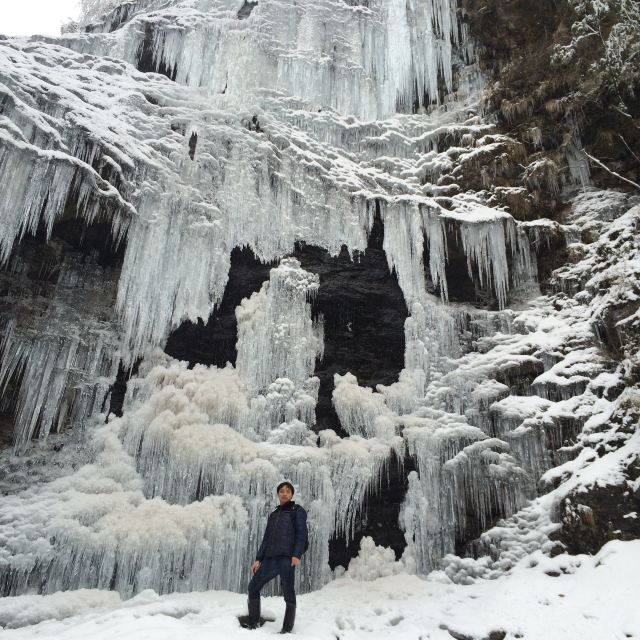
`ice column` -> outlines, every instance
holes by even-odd
[[[289,258],[281,261],[280,266],[272,270],[269,283],[248,300],[244,300],[236,312],[238,321],[237,370],[250,395],[267,390],[268,386],[279,378],[287,378],[298,388],[312,375],[317,357],[321,357],[323,351],[322,326],[312,321],[309,297],[314,295],[319,286],[319,276],[304,271],[296,259]]]

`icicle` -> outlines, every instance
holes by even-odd
[[[368,6],[305,0],[297,3],[260,2],[246,21],[237,19],[237,3],[220,1],[207,5],[207,12],[191,14],[187,18],[177,9],[165,8],[163,14],[145,22],[152,31],[154,63],[174,72],[177,82],[195,87],[206,87],[214,93],[235,96],[247,95],[267,89],[301,97],[313,107],[330,107],[343,114],[353,114],[364,120],[382,119],[394,113],[398,107],[410,111],[415,101],[421,106],[440,101],[439,84],[440,79],[449,93],[453,88],[453,52],[458,49],[463,60],[471,60],[473,55],[466,29],[460,24],[456,0],[429,0],[424,3],[374,0]],[[143,21],[134,19],[117,32],[117,38],[103,39],[92,43],[94,52],[99,42],[104,48],[103,55],[118,53],[134,64],[139,57],[146,31]],[[101,29],[119,19],[114,15]],[[273,24],[278,25],[277,37],[271,32]],[[81,48],[83,43],[70,41],[71,46]]]
[[[394,206],[382,205],[382,217],[385,229],[384,247],[390,270],[395,270],[399,284],[409,305],[426,297],[423,258],[423,218],[418,206],[400,202]]]
[[[438,80],[442,77],[447,91],[451,91],[453,86],[452,73],[452,52],[454,47],[460,44],[459,36],[461,32],[458,20],[456,0],[432,0],[424,3],[406,2],[399,0],[392,0],[387,3],[387,20],[390,76],[396,84],[398,103],[408,105],[415,97],[422,107],[425,98],[430,102],[439,102]]]
[[[320,432],[321,447],[328,450],[335,490],[335,531],[338,536],[344,536],[349,540],[353,538],[357,517],[361,513],[367,493],[379,487],[382,475],[386,470],[393,452],[400,461],[405,447],[402,438],[396,437],[383,441],[377,438],[367,439],[357,436],[341,439],[331,429]]]
[[[490,287],[496,295],[500,309],[505,307],[510,286],[510,261],[512,265],[511,279],[516,283],[520,281],[534,278],[534,259],[526,236],[510,215],[502,211],[490,209],[479,204],[469,208],[463,208],[447,213],[445,217],[455,220],[461,239],[463,250],[467,258],[468,271],[471,278],[477,275],[480,285]],[[511,251],[510,257],[507,250]]]
[[[122,319],[125,343],[130,347],[129,360],[133,361],[150,345],[155,346],[163,343],[172,327],[187,319],[208,318],[215,305],[221,300],[227,280],[230,261],[229,251],[222,248],[219,231],[205,207],[190,206],[177,200],[161,202],[160,198],[153,197],[145,204],[145,210],[157,212],[149,221],[136,220],[128,234],[127,249],[120,279],[116,309]]]
[[[485,437],[479,430],[461,423],[441,424],[430,418],[403,417],[400,422],[404,425],[403,436],[406,442],[408,452],[416,458],[418,473],[412,472],[409,476],[409,487],[400,518],[408,542],[412,542],[415,547],[414,553],[419,573],[428,573],[444,555],[453,551],[458,524],[449,485],[443,471],[443,464],[469,443]]]
[[[380,206],[385,228],[384,247],[390,269],[395,270],[407,303],[422,302],[426,297],[423,255],[424,237],[428,240],[430,278],[445,302],[448,298],[448,287],[446,275],[447,246],[445,224],[453,225],[455,233],[460,235],[463,252],[467,259],[469,275],[473,280],[476,276],[482,286],[488,286],[496,295],[500,309],[505,307],[510,286],[525,283],[535,280],[536,267],[535,260],[525,233],[508,213],[477,204],[471,206],[464,204],[454,211],[443,210],[432,201],[428,204],[416,202],[409,199],[396,199],[388,202],[381,201]]]
[[[526,503],[528,496],[525,491],[525,487],[529,486],[529,478],[514,458],[507,453],[509,445],[497,439],[486,439],[467,446],[444,465],[444,470],[448,477],[453,493],[458,531],[463,532],[467,524],[467,513],[473,513],[479,520],[481,529],[486,529],[489,517],[496,514],[511,515]]]
[[[520,462],[531,478],[531,490],[535,492],[536,482],[552,465],[544,425],[534,420],[525,420],[521,425],[504,436],[504,440],[508,442],[514,455]]]
[[[416,458],[418,472],[410,474],[408,491],[401,517],[408,541],[412,541],[418,571],[425,573],[433,569],[441,558],[454,550],[456,536],[466,531],[468,511],[479,518],[483,527],[489,516],[495,513],[511,514],[524,503],[528,478],[513,458],[506,453],[507,445],[500,440],[487,438],[483,432],[464,423],[461,418],[425,409],[425,417],[405,417],[401,419],[408,452]]]
[[[62,267],[54,295],[41,315],[24,319],[19,315],[8,320],[4,331],[0,364],[0,388],[6,388],[10,382],[16,385],[14,442],[17,451],[23,451],[35,435],[44,440],[51,431],[59,432],[69,424],[81,427],[87,418],[101,410],[116,376],[119,358],[116,324],[89,318],[85,301],[76,293],[79,288],[86,295],[100,295],[104,300],[106,292],[115,288],[109,274],[93,264],[67,259]],[[105,305],[109,304],[107,295]]]
[[[42,220],[49,238],[54,221],[63,214],[66,203],[77,193],[78,209],[88,224],[98,218],[104,210],[105,205],[111,208],[115,235],[121,238],[122,230],[127,227],[120,218],[120,211],[131,214],[132,208],[113,187],[101,179],[90,166],[73,157],[62,153],[42,150],[15,139],[0,128],[0,180],[5,186],[0,193],[0,263],[6,262],[16,240],[20,240],[27,233],[35,234]]]

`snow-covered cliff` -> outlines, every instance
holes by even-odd
[[[3,421],[14,443],[0,452],[0,583],[5,594],[91,587],[119,590],[125,597],[150,587],[159,592],[245,588],[242,567],[250,563],[278,480],[291,479],[310,516],[310,551],[299,577],[302,589],[314,590],[330,579],[338,546],[360,541],[395,485],[397,509],[378,531],[398,527],[404,539],[392,545],[405,570],[423,574],[440,567],[456,582],[497,576],[527,553],[557,549],[577,521],[574,494],[589,486],[628,486],[637,502],[638,404],[639,199],[634,193],[592,183],[577,124],[551,154],[542,128],[524,124],[514,133],[485,107],[502,89],[482,56],[489,44],[469,30],[479,14],[465,14],[455,0],[258,0],[132,0],[115,4],[80,31],[57,38],[0,39],[0,255],[3,266],[1,386]],[[399,320],[403,331],[386,353],[352,357],[351,350],[393,343],[375,334]],[[208,362],[202,336],[216,338],[217,326],[231,327],[232,349],[217,348]],[[242,263],[252,283],[233,305],[240,247],[254,256]],[[385,375],[366,367],[368,359],[378,361]],[[378,278],[360,280],[363,265]],[[200,326],[188,341],[175,336]]]

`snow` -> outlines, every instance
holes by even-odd
[[[8,629],[32,626],[46,620],[61,620],[75,616],[88,610],[114,608],[121,604],[121,599],[118,592],[93,590],[80,590],[72,592],[57,592],[48,596],[22,596],[5,598],[0,601],[0,626]]]
[[[491,632],[503,631],[506,639],[525,638],[555,640],[578,640],[582,638],[622,639],[640,634],[640,617],[635,606],[637,574],[640,569],[640,542],[611,541],[595,556],[558,556],[552,559],[536,554],[519,564],[510,576],[466,586],[453,584],[440,574],[434,574],[425,580],[402,573],[363,582],[360,570],[337,579],[319,591],[298,597],[297,616],[293,634],[299,638],[336,639],[385,638],[389,640],[411,637],[450,640],[452,633],[473,638],[487,638]],[[240,629],[236,616],[246,611],[245,596],[222,591],[160,596],[146,590],[129,601],[119,603],[110,592],[73,592],[64,595],[78,608],[72,617],[59,594],[48,596],[22,596],[0,600],[0,619],[6,627],[2,636],[12,640],[55,637],[64,640],[89,637],[96,639],[141,637],[168,638],[246,638],[249,632]],[[282,598],[263,598],[263,610],[277,619],[252,632],[250,637],[269,638],[280,629],[284,606]],[[374,549],[367,566],[372,567],[380,561]],[[45,620],[34,626],[21,626],[40,619]]]
[[[586,492],[588,488],[595,486],[603,486],[624,484],[627,479],[625,472],[627,468],[640,454],[640,432],[636,432],[618,449],[600,458],[594,456],[589,465],[577,466],[571,478],[561,485],[560,495],[567,495],[576,489],[580,492]],[[584,449],[588,453],[583,453],[583,458],[588,455],[589,449]]]

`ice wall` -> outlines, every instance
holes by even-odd
[[[0,182],[0,260],[11,266],[17,246],[29,234],[49,240],[59,221],[110,222],[113,242],[123,247],[123,265],[108,277],[94,266],[64,269],[46,314],[29,325],[18,313],[5,316],[0,379],[5,388],[18,388],[15,412],[17,452],[25,451],[33,437],[65,430],[84,437],[95,462],[64,477],[0,501],[2,537],[12,541],[0,557],[0,582],[5,593],[83,587],[118,588],[125,596],[148,587],[163,591],[214,588],[242,589],[240,568],[250,563],[278,480],[289,477],[310,514],[312,544],[299,578],[304,589],[317,588],[327,577],[328,539],[354,536],[368,494],[379,487],[390,465],[416,458],[402,520],[419,572],[429,571],[471,525],[458,505],[469,505],[483,524],[518,507],[533,482],[521,469],[537,474],[547,463],[529,446],[497,440],[515,429],[494,430],[489,406],[502,392],[492,384],[504,363],[537,361],[521,342],[485,356],[492,335],[507,333],[508,315],[449,306],[449,255],[455,247],[466,259],[469,278],[490,292],[497,308],[507,307],[513,286],[532,282],[536,267],[525,235],[513,217],[458,185],[460,167],[498,141],[507,141],[467,108],[478,96],[433,107],[457,88],[455,72],[474,58],[455,0],[345,2],[262,0],[247,15],[240,0],[140,1],[123,3],[94,22],[86,34],[0,41]],[[333,403],[347,438],[314,430],[319,384],[313,369],[323,353],[322,322],[312,319],[310,302],[321,283],[289,256],[298,241],[325,248],[335,256],[345,247],[355,257],[364,250],[376,215],[384,224],[384,252],[407,301],[405,367],[395,384],[363,389],[352,374],[336,376]],[[237,366],[189,368],[161,354],[168,334],[186,320],[207,320],[225,293],[232,249],[246,246],[262,261],[277,263],[264,287],[238,307]],[[128,383],[123,416],[104,422],[105,401],[119,364],[128,369],[142,358],[140,370]],[[97,298],[108,308],[96,321]],[[166,521],[170,538],[159,535]]]
[[[37,492],[25,491],[7,500],[3,513],[11,517],[0,523],[1,536],[9,542],[0,559],[0,580],[6,593],[16,593],[41,582],[45,591],[83,587],[116,588],[126,596],[148,587],[159,591],[244,588],[242,567],[248,567],[255,556],[267,516],[273,506],[275,485],[284,477],[293,482],[310,518],[310,548],[297,578],[303,589],[317,589],[328,577],[328,540],[335,533],[351,537],[368,491],[375,489],[393,452],[399,453],[403,440],[391,433],[384,438],[340,438],[331,431],[322,431],[319,438],[308,428],[314,424],[313,364],[322,344],[321,329],[312,323],[307,298],[318,286],[317,277],[302,270],[295,259],[287,259],[271,271],[270,283],[239,307],[238,369],[197,366],[192,369],[157,350],[148,356],[129,385],[123,416],[90,430],[88,440],[95,461],[61,480],[43,484]],[[42,500],[48,506],[37,510]]]
[[[455,0],[435,0],[415,2],[373,0],[366,3],[334,2],[323,0],[295,2],[276,0],[259,2],[245,19],[240,19],[243,0],[211,0],[193,5],[187,2],[146,3],[146,8],[158,8],[153,14],[139,12],[140,3],[128,10],[133,19],[114,35],[75,40],[70,45],[79,50],[112,55],[136,64],[140,51],[147,47],[156,68],[165,68],[176,82],[194,87],[205,87],[215,93],[234,97],[270,91],[302,98],[314,107],[331,108],[342,114],[353,114],[364,120],[383,119],[399,111],[410,111],[415,104],[422,106],[441,101],[443,93],[440,82],[448,93],[453,89],[453,62],[456,55],[462,63],[472,58],[473,52]],[[121,13],[113,12],[92,28],[110,30],[119,22]]]
[[[69,203],[90,223],[98,213],[112,220],[117,239],[127,229],[127,251],[120,281],[117,308],[124,331],[125,359],[132,361],[149,345],[161,345],[170,330],[185,319],[207,318],[223,294],[232,246],[248,245],[264,260],[278,259],[291,250],[297,239],[338,252],[344,243],[351,251],[364,250],[370,225],[377,209],[386,222],[385,249],[409,303],[424,295],[422,236],[426,234],[431,278],[447,298],[445,227],[458,226],[471,273],[494,288],[502,305],[511,279],[523,277],[522,270],[509,268],[509,262],[527,261],[528,249],[509,215],[466,200],[447,201],[446,208],[435,198],[425,196],[419,183],[421,168],[407,166],[419,156],[393,163],[393,155],[435,147],[442,136],[467,136],[467,145],[484,131],[483,124],[458,124],[452,114],[447,126],[423,124],[415,117],[369,126],[335,114],[302,120],[301,111],[287,109],[287,101],[250,95],[236,98],[194,92],[193,101],[185,103],[176,85],[146,76],[116,62],[104,63],[57,49],[50,62],[51,46],[9,44],[6,53],[13,85],[19,86],[22,96],[9,111],[13,124],[6,134],[16,150],[6,156],[6,171],[13,173],[21,160],[19,138],[32,134],[35,106],[41,98],[41,76],[50,76],[51,116],[40,144],[60,151],[34,151],[49,158],[50,169],[38,182],[39,192],[13,194],[11,198],[28,204],[32,213],[16,215],[16,208],[6,205],[7,219],[18,219],[6,239],[7,246],[43,220],[50,231],[53,221],[48,207]],[[442,152],[431,171],[435,179],[452,161]],[[79,130],[69,129],[65,119],[77,120]],[[372,148],[385,163],[369,161]],[[62,75],[55,65],[70,57]],[[337,145],[327,148],[324,140],[329,133]],[[197,140],[192,159],[188,154],[191,138]],[[19,180],[16,184],[23,190],[34,184]],[[110,129],[110,117],[124,124]],[[94,174],[97,168],[111,183]],[[65,180],[58,171],[71,172]],[[79,43],[90,36],[76,36]],[[98,206],[105,198],[110,206]]]

